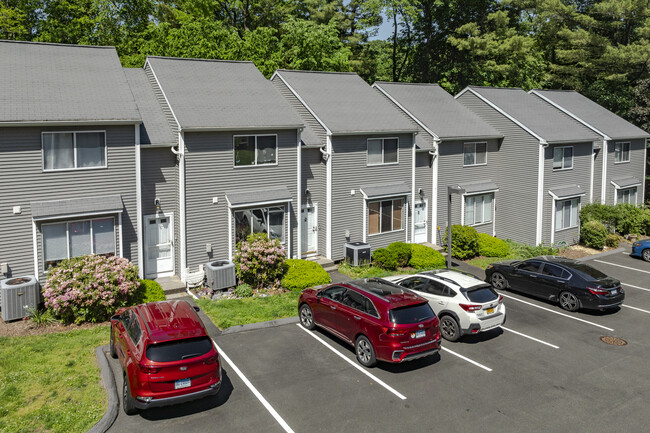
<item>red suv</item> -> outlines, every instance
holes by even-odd
[[[112,358],[119,358],[123,371],[123,408],[126,414],[134,414],[140,409],[144,409],[180,403],[211,395],[217,394],[221,385],[221,368],[219,356],[196,310],[187,301],[163,301],[145,304],[118,310],[118,314],[111,317],[110,351]]]
[[[406,289],[381,279],[366,279],[331,285],[318,289],[307,289],[302,292],[299,302],[299,315],[301,323],[306,329],[313,329],[318,326],[332,333],[355,347],[356,357],[361,364],[368,367],[374,366],[378,360],[397,363],[415,359],[437,353],[440,347],[439,321],[426,299]]]

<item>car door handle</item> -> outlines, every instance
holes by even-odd
[[[331,306],[329,307],[333,310],[336,310],[336,306]]]
[[[361,317],[354,315],[356,316],[352,316],[357,320],[360,320],[361,318]]]

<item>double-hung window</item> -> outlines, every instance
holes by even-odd
[[[493,216],[493,193],[480,195],[468,196],[465,197],[465,218],[464,225],[477,225],[492,222]]]
[[[367,165],[393,164],[398,163],[398,138],[384,138],[376,139],[368,139],[367,144]]]
[[[112,256],[116,254],[115,227],[114,217],[103,217],[101,218],[42,224],[41,228],[43,241],[44,266],[45,270],[63,260],[89,254]]]
[[[277,135],[253,135],[249,136],[234,136],[234,166],[240,166],[267,165],[272,165],[277,163]]]
[[[564,170],[573,168],[573,146],[560,146],[554,148],[553,169],[556,170]]]
[[[283,244],[285,236],[285,209],[283,205],[277,207],[273,207],[253,209],[248,209],[234,212],[235,220],[235,237],[236,243],[246,240],[247,236],[253,233],[266,233],[270,239],[277,239]]]
[[[484,142],[480,142],[478,143],[465,143],[463,147],[463,162],[464,166],[483,165],[487,164],[487,144]]]
[[[556,202],[555,217],[555,227],[556,231],[572,228],[578,226],[578,215],[580,199],[578,197],[573,199],[564,200]]]
[[[85,132],[46,132],[42,134],[43,171],[49,171],[79,169],[106,168],[106,149],[105,132],[89,131]]]
[[[622,142],[620,143],[615,143],[615,163],[625,163],[630,161],[630,142]]]
[[[616,191],[616,196],[617,204],[629,204],[636,205],[636,196],[637,188],[633,186],[632,188],[620,189]]]
[[[369,214],[369,219],[368,234],[375,234],[394,231],[403,229],[402,216],[402,211],[404,200],[401,198],[397,199],[393,199],[368,202]]]

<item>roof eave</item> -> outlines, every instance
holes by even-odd
[[[365,135],[388,134],[411,134],[420,132],[416,129],[405,129],[401,130],[397,129],[391,129],[381,130],[357,130],[343,131],[345,130],[339,131],[332,131],[332,135]]]
[[[248,126],[236,125],[215,127],[213,126],[195,126],[181,127],[180,130],[184,132],[211,132],[234,131],[247,131],[280,130],[286,130],[301,129],[305,127],[304,124],[296,124],[292,125],[270,125]]]
[[[120,120],[86,120],[44,121],[36,121],[32,120],[28,121],[0,121],[0,127],[15,127],[38,126],[73,126],[82,124],[85,125],[134,125],[143,123],[141,119],[124,119]]]
[[[469,140],[485,140],[502,139],[505,137],[502,135],[478,135],[474,136],[440,136],[440,140],[443,142],[446,141]]]

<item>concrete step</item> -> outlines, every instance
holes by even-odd
[[[331,260],[325,257],[321,256],[316,256],[312,257],[306,259],[308,260],[313,261],[320,265],[327,272],[333,271],[338,269],[338,266]]]
[[[169,299],[171,295],[179,294],[183,293],[186,294],[186,287],[184,283],[180,279],[178,276],[175,275],[170,277],[162,277],[154,280],[160,284],[168,299]]]

